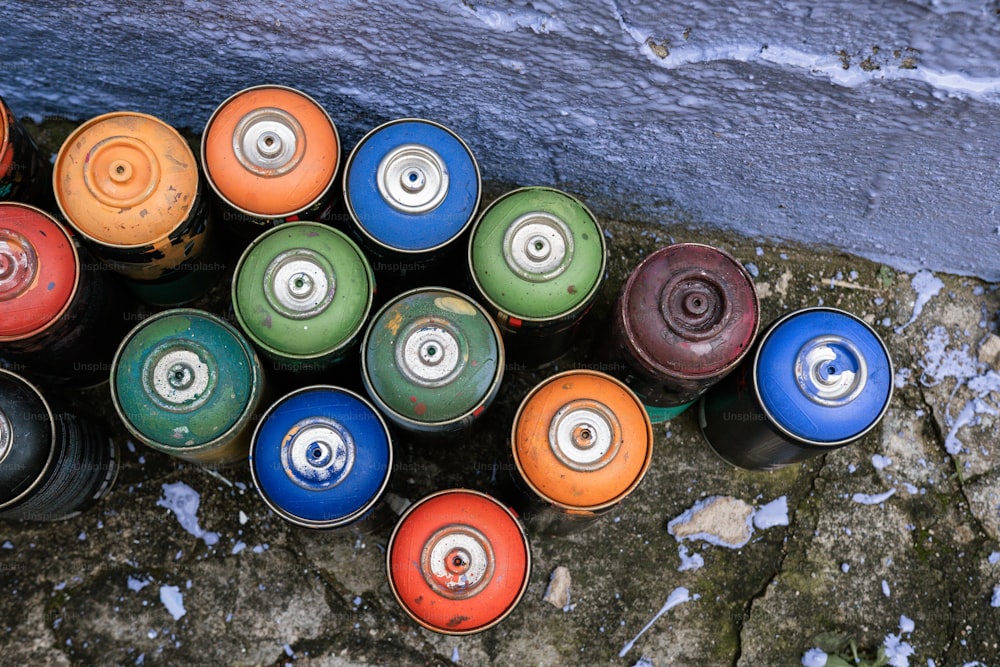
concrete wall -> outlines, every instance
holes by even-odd
[[[997,121],[1000,96],[1000,4],[994,0],[885,0],[879,3],[734,0],[728,2],[411,0],[407,2],[203,1],[98,0],[70,6],[47,0],[3,0],[0,51],[0,93],[20,116],[65,115],[79,120],[122,107],[154,114],[176,126],[201,129],[214,108],[234,91],[263,82],[297,86],[317,98],[336,120],[347,148],[375,124],[398,116],[422,116],[449,125],[469,142],[487,179],[562,187],[583,197],[599,214],[655,220],[681,217],[751,235],[831,245],[908,270],[924,267],[1000,280],[1000,133]]]

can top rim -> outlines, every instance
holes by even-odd
[[[114,111],[94,117],[75,128],[58,151],[53,168],[53,185],[57,205],[70,226],[93,244],[117,248],[143,248],[164,240],[187,220],[195,209],[199,194],[199,172],[194,152],[179,132],[161,119],[145,113],[130,111]]]
[[[528,586],[532,564],[530,543],[522,523],[511,509],[489,494],[466,488],[450,488],[434,492],[410,504],[402,514],[393,529],[386,546],[386,563],[390,588],[397,602],[412,619],[423,627],[436,632],[457,636],[474,634],[491,628],[508,616],[522,599]],[[513,529],[508,536],[512,543],[499,545],[508,549],[500,549],[494,544],[494,553],[508,554],[514,547],[514,531],[517,536],[516,542],[523,550],[518,555],[518,561],[523,557],[524,568],[516,591],[501,601],[503,608],[488,611],[493,616],[469,627],[451,626],[444,622],[437,624],[419,615],[405,599],[405,593],[394,575],[404,576],[414,564],[409,559],[394,566],[395,548],[399,534],[419,511],[447,496],[455,496],[465,499],[464,510],[475,504],[481,504],[496,513],[496,518],[505,517]],[[474,613],[476,609],[464,601],[439,597],[439,605]],[[504,578],[494,577],[491,584],[508,582],[509,576],[516,574],[508,571]],[[406,579],[424,581],[420,575],[411,575]],[[484,526],[475,526],[485,532]]]
[[[252,218],[274,220],[302,214],[323,200],[335,182],[340,164],[341,149],[339,132],[334,122],[322,105],[307,93],[291,87],[273,84],[263,84],[237,91],[216,107],[206,124],[202,134],[200,154],[206,180],[212,190],[226,206]],[[254,170],[245,167],[237,154],[237,136],[241,120],[249,118],[250,130],[262,123],[272,123],[287,145],[294,145],[294,155],[283,169],[264,167]],[[250,114],[274,111],[276,118],[255,123]]]
[[[23,226],[28,234],[25,238],[30,244],[47,246],[50,250],[43,259],[52,266],[38,267],[48,273],[44,276],[37,273],[33,283],[9,304],[15,305],[25,298],[34,298],[35,302],[29,305],[30,313],[44,315],[28,327],[22,326],[14,329],[10,326],[13,313],[5,313],[0,324],[0,342],[9,342],[21,340],[37,335],[59,320],[70,307],[78,291],[81,278],[80,256],[75,244],[65,227],[52,215],[36,207],[19,202],[0,202],[0,208],[19,209],[38,220],[35,224]],[[63,271],[69,267],[72,271],[72,279],[66,284],[57,278],[56,271]],[[50,237],[39,228],[40,223],[56,236]],[[0,301],[0,313],[4,312],[7,302]],[[0,220],[0,226],[5,226],[4,221]],[[46,281],[39,280],[45,276]]]
[[[585,310],[590,304],[602,285],[607,263],[607,250],[603,231],[596,217],[583,202],[562,190],[545,186],[524,186],[505,193],[489,204],[480,214],[471,228],[467,257],[469,273],[478,292],[496,311],[526,322],[543,323],[570,318]],[[589,229],[580,231],[579,239],[573,234],[574,249],[566,269],[555,269],[541,282],[531,282],[513,270],[505,257],[504,245],[506,233],[518,220],[535,214],[560,220],[568,226],[567,215],[554,214],[550,209],[554,207],[576,209],[584,223]],[[514,218],[492,229],[486,229],[493,216],[504,206],[513,206],[518,213]],[[490,259],[492,272],[487,280],[482,263],[476,261],[478,243],[489,244],[489,250],[484,248],[479,259]],[[534,206],[526,200],[533,194],[548,198],[545,208]],[[493,283],[508,281],[521,289],[504,289],[502,295]],[[585,281],[584,288],[577,289],[577,280]],[[596,245],[590,237],[591,233],[596,239]]]
[[[341,231],[321,223],[298,221],[275,226],[256,238],[243,252],[234,270],[231,291],[234,313],[241,328],[253,342],[269,353],[283,357],[306,361],[330,355],[350,344],[364,327],[374,301],[373,289],[375,280],[371,266],[363,252],[351,238]],[[302,250],[309,252],[308,261],[324,273],[329,273],[327,289],[332,295],[326,305],[300,317],[288,310],[283,311],[268,298],[265,284],[268,270],[284,251],[276,254],[269,247],[279,250],[282,243],[278,236],[285,235],[290,238],[297,233],[326,237],[329,242],[320,253],[321,239],[307,245],[304,240],[292,241],[285,251]],[[364,290],[348,289],[353,281],[360,278],[367,284]],[[251,266],[259,254],[261,261]]]
[[[34,394],[45,409],[49,425],[49,442],[54,444],[56,436],[56,428],[53,410],[49,403],[36,385],[19,374],[0,367],[0,377],[6,376],[16,383],[20,383]],[[41,470],[32,483],[19,494],[5,502],[0,502],[0,511],[13,507],[31,494],[45,479],[47,473],[55,463],[56,447],[50,447],[47,459]],[[2,458],[8,458],[13,447]]]
[[[622,289],[618,310],[629,348],[638,361],[653,374],[684,379],[720,376],[735,368],[750,352],[759,329],[759,299],[752,277],[740,261],[722,249],[701,243],[683,242],[662,247],[645,257],[630,273]],[[668,303],[675,311],[683,308],[683,303],[671,303],[671,295],[685,296],[686,291],[689,297],[703,297],[720,310],[702,323],[696,316],[686,317],[676,312],[678,323],[672,323],[668,317]],[[720,260],[720,266],[705,268],[704,261]],[[676,266],[669,263],[679,255],[680,261]],[[671,294],[662,293],[670,288]]]
[[[641,482],[651,464],[654,438],[650,419],[641,401],[629,387],[612,375],[588,369],[575,369],[554,374],[533,387],[521,402],[513,420],[510,437],[512,456],[521,478],[540,498],[564,510],[598,512],[615,505],[631,494]],[[552,429],[559,415],[572,406],[579,406],[584,413],[589,412],[588,402],[596,403],[596,421],[609,418],[605,411],[610,412],[611,434],[619,442],[611,442],[609,450],[592,470],[575,469],[563,460],[552,441]],[[590,387],[566,387],[566,381],[575,379],[595,383]]]
[[[775,320],[762,335],[753,357],[752,376],[754,396],[771,425],[788,437],[813,446],[834,448],[848,444],[866,435],[878,424],[890,406],[893,389],[893,363],[886,344],[873,328],[856,315],[840,309],[824,306],[816,306],[792,311]],[[761,363],[775,355],[770,348],[776,335],[781,335],[795,317],[825,314],[842,320],[867,340],[854,339],[850,341],[862,355],[868,354],[867,385],[842,406],[823,405],[810,398],[796,383],[795,371],[788,358],[799,351],[783,352],[784,362],[778,370],[782,375],[766,386],[762,383]],[[802,332],[793,332],[789,342],[804,347],[826,332],[811,328]],[[846,407],[857,401],[853,408],[857,416],[847,413]]]

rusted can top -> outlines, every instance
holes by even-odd
[[[623,289],[616,314],[627,344],[635,360],[656,376],[681,379],[701,378],[723,374],[735,367],[748,351],[758,330],[759,304],[752,278],[738,261],[723,251],[703,244],[683,243],[665,247],[646,257],[630,274]]]
[[[460,635],[482,631],[498,623],[511,612],[525,592],[530,572],[531,558],[527,538],[519,522],[510,510],[488,495],[466,489],[451,489],[432,494],[411,505],[397,523],[387,547],[387,562],[390,587],[401,606],[414,620],[424,627],[443,634]]]
[[[12,138],[13,130],[12,123],[16,121],[5,103],[0,98],[0,182],[4,179],[13,166],[14,162],[15,152]],[[6,198],[9,193],[0,191],[0,198]]]
[[[197,204],[199,173],[194,154],[182,136],[172,127],[153,116],[134,112],[115,112],[96,117],[76,129],[65,141],[56,158],[53,181],[58,206],[70,225],[90,241],[106,246],[130,247],[142,252],[147,246],[170,248],[170,235],[186,222]],[[170,268],[179,264],[185,257],[182,250]],[[165,249],[163,261],[169,262],[170,251]],[[151,278],[140,273],[131,277]]]
[[[7,202],[0,204],[0,342],[22,340],[36,335],[55,323],[68,308],[78,287],[80,269],[77,251],[66,230],[51,216],[36,208],[25,204]]]
[[[209,184],[225,203],[249,216],[264,218],[283,218],[305,211],[322,199],[335,179],[340,159],[340,141],[335,125],[321,105],[303,92],[282,86],[267,85],[249,88],[232,95],[218,107],[206,125],[201,144],[202,158]]]
[[[607,508],[621,501],[637,487],[651,463],[653,436],[650,420],[641,402],[631,390],[617,379],[600,372],[585,370],[572,370],[552,376],[535,387],[523,401],[515,417],[511,437],[515,465],[527,485],[546,501],[568,512],[583,511],[592,512]]]

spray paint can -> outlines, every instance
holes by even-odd
[[[878,334],[858,317],[840,310],[821,307],[796,310],[778,319],[764,332],[753,353],[730,375],[706,393],[699,404],[699,421],[704,437],[715,452],[728,463],[750,470],[771,470],[843,447],[864,436],[878,424],[888,407],[893,387],[892,366],[888,351]]]
[[[460,431],[471,424],[488,407],[498,392],[504,369],[503,343],[496,325],[482,307],[465,295],[451,289],[430,287],[415,289],[400,295],[385,305],[371,321],[362,346],[362,378],[366,390],[374,403],[393,423],[413,433],[436,434]]]
[[[339,134],[331,118],[320,104],[303,92],[278,85],[261,85],[239,91],[224,101],[212,114],[202,135],[201,155],[207,179],[220,205],[222,220],[233,236],[248,241],[270,227],[281,223],[300,220],[329,221],[332,211],[335,182],[341,155]]]
[[[564,533],[590,525],[591,521],[618,506],[641,482],[651,462],[653,442],[652,426],[641,401],[625,384],[607,374],[588,370],[573,370],[554,375],[537,385],[523,400],[515,416],[511,433],[511,442],[516,486],[522,490],[522,515],[532,527],[549,532]]]
[[[411,505],[397,523],[387,546],[387,564],[389,584],[398,603],[411,618],[425,628],[442,634],[461,635],[476,633],[496,625],[514,609],[526,590],[531,568],[531,556],[528,540],[520,523],[512,511],[488,495],[466,489],[451,489],[434,493]]]
[[[64,218],[80,235],[93,254],[126,279],[126,286],[145,302],[159,306],[177,305],[193,300],[215,285],[225,267],[210,239],[211,227],[207,207],[201,192],[199,171],[195,156],[185,139],[173,128],[155,117],[135,112],[115,112],[96,117],[77,128],[65,141],[56,158],[53,179],[56,200]]]
[[[253,423],[257,419],[263,392],[263,376],[259,361],[250,343],[232,326],[217,316],[195,309],[172,309],[153,315],[135,327],[121,343],[112,364],[111,393],[114,406],[128,431],[147,446],[173,456],[205,465],[220,466],[246,460]]]
[[[117,475],[119,457],[117,446],[102,426],[46,399],[36,387],[17,374],[0,370],[0,519],[19,519],[37,521],[66,519],[75,516],[93,505],[110,491]]]
[[[475,287],[500,327],[511,360],[531,366],[538,366],[552,361],[568,350],[581,320],[592,305],[605,276],[606,252],[603,234],[595,218],[585,206],[569,195],[551,188],[531,187],[509,192],[492,203],[479,217],[472,230],[469,251],[469,268]]]
[[[51,169],[49,164],[22,124],[15,116],[10,108],[0,98],[0,201],[16,201],[48,207],[52,199],[50,174]]]
[[[244,252],[236,268],[232,286],[232,299],[236,317],[241,328],[277,369],[298,372],[315,372],[325,370],[356,350],[374,299],[374,278],[370,264],[358,246],[343,233],[320,223],[294,222],[272,228],[256,239]]]
[[[44,383],[84,387],[96,385],[106,381],[115,347],[129,327],[123,308],[128,302],[106,272],[99,269],[87,251],[76,246],[65,228],[50,215],[29,205],[12,202],[0,202],[0,355],[16,372]]]
[[[287,521],[303,527],[325,529],[344,527],[362,520],[373,510],[385,490],[392,469],[393,455],[390,435],[384,420],[367,400],[346,389],[325,385],[314,385],[291,392],[272,405],[261,419],[254,433],[250,453],[250,467],[255,485],[267,506]]]
[[[457,241],[472,222],[479,204],[481,187],[478,165],[470,149],[460,137],[444,126],[427,120],[408,118],[386,123],[369,132],[353,149],[346,164],[344,179],[344,197],[353,232],[367,252],[373,257],[377,275],[390,283],[406,279],[412,284],[412,274],[424,275],[433,266],[438,266],[459,245]]]
[[[679,415],[710,387],[734,369],[750,350],[758,330],[759,302],[752,278],[738,261],[724,251],[702,244],[682,243],[664,247],[649,255],[635,267],[625,282],[614,309],[611,331],[611,356],[613,373],[627,384],[642,400],[655,424]]]

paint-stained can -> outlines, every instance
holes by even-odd
[[[390,538],[387,548],[388,579],[393,593],[403,610],[415,621],[429,630],[448,635],[464,635],[483,631],[499,623],[514,609],[526,590],[531,568],[531,552],[525,532],[513,512],[493,498],[480,492],[463,489],[450,489],[431,494],[411,505],[401,517]]]
[[[25,128],[4,101],[0,98],[0,201],[18,201],[40,206],[48,207],[52,200],[50,166]]]
[[[521,496],[520,513],[532,527],[549,532],[564,533],[589,525],[592,520],[616,507],[635,490],[645,475],[652,458],[653,441],[652,426],[641,401],[625,384],[610,375],[590,370],[573,370],[554,375],[538,384],[523,400],[515,416],[511,432],[511,446],[516,486],[524,492]]]
[[[160,306],[179,305],[197,298],[213,286],[225,268],[211,239],[211,228],[206,201],[201,192],[199,167],[190,146],[174,128],[157,118],[145,114],[125,111],[101,115],[79,126],[64,142],[55,161],[53,185],[57,202],[64,218],[80,235],[93,254],[126,279],[126,285],[143,301]]]
[[[264,380],[260,364],[252,346],[238,330],[214,314],[195,309],[171,309],[153,315],[132,329],[122,342],[113,361],[110,387],[114,407],[129,432],[147,446],[176,457],[210,466],[219,466],[245,461],[254,424],[259,416]]]
[[[97,385],[107,380],[111,359],[118,343],[130,326],[125,311],[129,303],[117,285],[84,248],[78,248],[66,229],[53,216],[26,204],[0,201],[0,356],[12,370],[42,383],[84,387]]]
[[[721,458],[736,466],[751,470],[770,470],[835,450],[863,437],[878,424],[888,407],[893,389],[892,363],[884,342],[872,328],[852,314],[832,308],[820,307],[791,311],[766,328],[753,352],[735,371],[704,394],[699,404],[699,421],[704,438]]]
[[[324,108],[304,92],[278,85],[261,85],[239,91],[220,104],[210,118],[202,135],[201,156],[208,182],[218,198],[223,222],[235,237],[248,240],[274,225],[297,220],[328,221],[331,216],[335,192],[334,185],[339,168],[341,149],[337,128]]]
[[[68,519],[89,508],[108,493],[113,486],[117,474],[119,458],[117,444],[109,437],[105,428],[42,394],[36,387],[17,374],[0,370],[0,519],[17,519],[37,521]]]
[[[696,243],[679,243],[662,248],[645,257],[630,273],[618,298],[613,314],[609,349],[612,373],[624,381],[641,399],[655,424],[675,417],[695,402],[700,395],[734,369],[751,349],[759,324],[759,304],[755,286],[749,273],[735,258],[720,249]]]
[[[392,469],[393,455],[391,438],[386,423],[372,405],[362,397],[346,389],[327,385],[314,385],[291,392],[272,405],[261,419],[255,431],[250,452],[250,468],[255,485],[264,501],[274,512],[291,523],[308,528],[329,529],[355,524],[366,517],[381,499]]]
[[[362,380],[371,399],[393,423],[412,432],[434,434],[460,431],[478,418],[494,399],[499,389],[504,369],[504,347],[498,328],[482,307],[466,295],[451,289],[428,287],[409,291],[390,301],[375,315],[366,333],[362,346]]]
[[[370,264],[360,248],[343,233],[323,224],[310,222],[293,222],[270,229],[255,240],[244,252],[236,268],[232,286],[232,299],[236,317],[241,328],[278,371],[315,372],[325,370],[357,349],[374,298],[374,278]]]
[[[568,194],[551,188],[533,187],[519,189],[503,195],[482,212],[472,229],[468,257],[472,280],[485,305],[500,326],[511,361],[531,366],[538,366],[553,361],[569,349],[582,319],[593,303],[605,276],[606,248],[602,231],[596,219],[584,205]]]
[[[474,219],[479,203],[481,188],[479,168],[471,150],[461,138],[443,125],[427,120],[408,118],[389,122],[372,130],[354,147],[346,164],[344,178],[344,198],[353,233],[373,259],[377,275],[388,279],[411,280],[414,274],[421,276],[444,259],[459,245],[458,240]]]

